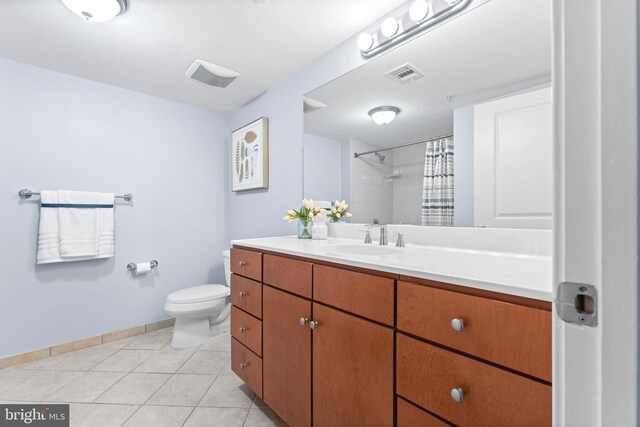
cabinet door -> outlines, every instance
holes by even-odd
[[[313,331],[313,381],[314,427],[332,427],[363,426],[372,427],[393,425],[393,333],[391,329],[333,309],[313,303],[313,321],[320,325]]]
[[[264,285],[263,294],[263,399],[290,427],[311,426],[311,331],[308,324],[300,325],[300,318],[311,319],[311,302]]]

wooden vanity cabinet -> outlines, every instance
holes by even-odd
[[[551,303],[453,285],[297,258],[236,248],[232,252],[232,369],[291,427],[329,427],[356,426],[379,427],[448,426],[548,426],[551,422]],[[463,397],[452,395],[454,389]]]

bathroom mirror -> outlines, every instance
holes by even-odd
[[[303,161],[304,196],[319,200],[347,200],[354,222],[369,223],[376,219],[381,223],[445,226],[524,228],[552,228],[552,180],[551,3],[539,0],[491,0],[429,31],[417,38],[306,94],[303,101],[304,110]]]

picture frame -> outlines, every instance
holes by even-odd
[[[269,160],[268,145],[269,121],[267,117],[262,117],[232,132],[231,162],[232,182],[232,191],[234,192],[257,189],[267,189],[269,186]]]

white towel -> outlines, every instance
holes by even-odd
[[[110,193],[97,193],[62,191],[41,191],[41,203],[45,205],[41,209],[37,264],[114,257],[115,242],[114,225],[114,208],[105,208],[46,207],[47,204],[80,205],[114,205],[114,195]]]

